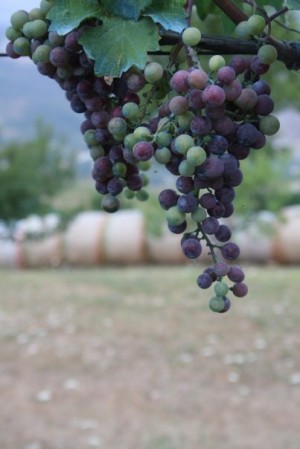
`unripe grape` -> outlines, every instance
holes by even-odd
[[[259,123],[259,127],[260,131],[268,136],[271,136],[277,133],[280,127],[280,123],[278,119],[278,118],[273,115],[268,115],[261,118]]]
[[[256,14],[249,17],[248,21],[249,28],[252,35],[257,35],[261,34],[264,30],[266,25],[265,19],[261,16]]]
[[[216,72],[226,64],[226,62],[223,56],[219,55],[213,55],[209,60],[208,64],[211,71]]]
[[[151,131],[147,127],[143,126],[140,126],[136,128],[133,133],[135,137],[138,141],[144,140],[148,138],[148,139],[152,137]]]
[[[191,216],[193,220],[197,223],[201,223],[207,217],[207,213],[205,209],[201,207],[199,207],[194,211],[192,212]]]
[[[22,37],[22,32],[17,30],[11,26],[6,29],[5,34],[8,40],[12,42],[14,42],[17,38]]]
[[[224,296],[228,293],[229,289],[226,283],[225,283],[221,281],[217,281],[214,287],[215,294],[218,296]]]
[[[29,56],[31,53],[30,45],[30,41],[25,37],[18,37],[13,43],[13,49],[18,55],[23,56]]]
[[[111,134],[115,136],[116,135],[124,135],[124,137],[125,137],[127,130],[127,124],[125,120],[119,117],[115,117],[111,119],[108,124],[108,129]]]
[[[185,220],[185,213],[181,212],[178,208],[177,206],[171,206],[166,212],[166,218],[169,225],[176,226],[182,224]]]
[[[188,110],[188,103],[186,99],[184,97],[180,96],[176,96],[172,98],[169,103],[169,107],[171,112],[176,115],[180,115],[185,114]]]
[[[195,46],[200,42],[201,38],[201,33],[199,29],[195,27],[189,27],[185,29],[182,34],[182,41],[185,45],[190,46]]]
[[[174,150],[178,153],[185,155],[189,149],[193,146],[194,146],[194,140],[190,135],[186,134],[182,134],[178,136],[177,136],[174,142]]]
[[[144,202],[142,201],[147,201],[149,198],[149,193],[144,189],[140,189],[140,190],[136,192],[136,197],[138,200]]]
[[[156,150],[154,156],[158,163],[162,164],[166,164],[169,162],[170,162],[172,155],[171,151],[166,147],[163,147]]]
[[[194,174],[195,169],[193,164],[186,160],[184,160],[180,162],[178,169],[180,175],[183,176],[193,176]]]
[[[196,166],[203,164],[206,159],[206,153],[204,149],[202,147],[198,146],[194,146],[190,148],[189,148],[186,154],[187,161]]]
[[[151,62],[147,64],[144,70],[144,74],[146,81],[150,83],[154,83],[160,80],[163,76],[163,68],[160,63],[155,62]]]
[[[50,61],[50,55],[51,47],[50,47],[47,45],[39,45],[33,53],[32,55],[32,59],[36,64],[39,63],[46,63]]]
[[[28,14],[28,19],[32,21],[38,19],[45,19],[45,13],[39,8],[33,8]]]
[[[261,62],[268,65],[273,63],[277,60],[278,54],[277,49],[272,45],[267,44],[265,45],[264,45],[259,49],[257,54]]]
[[[48,27],[47,23],[43,20],[39,19],[37,19],[28,23],[30,23],[30,33],[32,38],[37,39],[43,36],[47,33]]]
[[[215,296],[211,298],[209,302],[209,306],[212,311],[220,313],[224,311],[225,307],[225,302],[223,297],[221,296]]]
[[[236,26],[235,30],[235,34],[238,38],[247,40],[249,39],[251,35],[251,30],[248,21],[242,21]]]
[[[107,212],[112,213],[116,212],[119,209],[120,205],[118,198],[110,194],[107,195],[102,198],[102,209]]]
[[[124,117],[131,121],[134,121],[138,119],[139,115],[139,106],[135,103],[131,102],[127,102],[129,103],[124,104],[122,108],[122,113]]]
[[[42,10],[44,14],[47,14],[51,8],[52,8],[53,4],[51,0],[47,1],[49,0],[41,0],[40,5],[40,9]]]
[[[11,18],[10,19],[12,27],[16,30],[21,30],[25,23],[28,22],[28,14],[27,12],[23,10],[19,10],[12,14]]]

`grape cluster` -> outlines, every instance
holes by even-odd
[[[250,153],[263,147],[267,136],[276,133],[280,124],[272,113],[274,105],[270,96],[271,88],[261,77],[268,69],[274,58],[274,47],[262,46],[256,57],[234,56],[227,65],[223,57],[217,55],[210,58],[207,72],[198,64],[188,69],[181,69],[174,72],[153,61],[148,63],[143,71],[133,68],[119,78],[99,77],[94,74],[94,62],[89,59],[80,43],[80,38],[86,27],[97,24],[90,20],[64,36],[50,31],[46,15],[51,7],[51,1],[42,0],[39,7],[29,12],[19,11],[12,16],[11,24],[6,33],[8,39],[7,52],[13,59],[23,55],[31,57],[39,72],[56,81],[64,91],[73,111],[84,114],[81,130],[93,161],[92,175],[96,189],[102,195],[102,208],[108,212],[116,212],[120,206],[119,195],[123,192],[127,198],[147,199],[148,194],[145,188],[149,180],[143,172],[149,168],[150,160],[155,160],[176,177],[175,187],[163,190],[159,195],[159,204],[165,210],[168,229],[175,234],[182,234],[181,243],[182,252],[189,259],[198,259],[206,246],[214,264],[201,272],[197,279],[198,286],[203,289],[213,286],[214,294],[209,303],[211,310],[222,313],[230,308],[229,292],[238,297],[244,297],[247,293],[243,270],[235,263],[240,253],[239,247],[231,239],[231,231],[225,219],[232,216],[234,209],[235,188],[239,186],[243,179],[241,163]],[[187,28],[181,38],[186,47],[198,45],[202,34],[196,28]]]

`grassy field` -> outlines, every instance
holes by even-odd
[[[246,268],[250,292],[248,299],[234,299],[231,311],[223,315],[211,313],[207,305],[209,293],[200,291],[194,283],[201,266],[149,267],[101,268],[88,270],[0,271],[0,449],[9,449],[216,449],[300,449],[300,277],[299,268],[251,267]]]

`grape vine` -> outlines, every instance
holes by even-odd
[[[205,249],[210,254],[212,262],[197,278],[197,284],[202,289],[214,288],[209,307],[220,314],[229,310],[231,303],[229,296],[244,297],[248,291],[243,270],[237,263],[240,251],[236,243],[231,241],[231,231],[226,221],[234,212],[234,201],[236,190],[243,180],[241,161],[264,146],[267,136],[273,136],[279,129],[279,120],[272,114],[274,106],[269,84],[261,78],[279,57],[289,68],[298,66],[298,46],[276,40],[271,34],[273,20],[285,11],[280,11],[270,16],[253,1],[245,1],[252,11],[248,15],[231,0],[198,1],[169,0],[162,2],[155,0],[123,1],[92,0],[88,3],[83,0],[41,0],[39,7],[28,12],[21,10],[13,14],[6,35],[9,41],[6,50],[8,57],[15,58],[29,55],[41,74],[51,78],[63,89],[73,111],[85,115],[80,129],[93,161],[92,175],[96,189],[101,195],[102,210],[112,213],[120,208],[120,195],[145,201],[148,196],[146,187],[149,181],[145,173],[153,160],[162,165],[174,176],[174,185],[160,192],[158,202],[164,211],[170,233],[181,234],[181,250],[188,259],[198,259]],[[235,25],[234,37],[207,36],[190,23],[192,14],[204,15],[219,7]],[[206,69],[202,63],[201,54],[210,55]],[[231,54],[228,60],[221,55]]]

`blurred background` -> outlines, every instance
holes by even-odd
[[[181,252],[178,236],[167,234],[164,214],[157,202],[158,192],[166,186],[173,188],[173,178],[154,165],[147,173],[150,177],[149,202],[124,201],[120,213],[110,217],[99,212],[100,199],[90,175],[91,161],[80,131],[81,115],[74,113],[55,82],[40,75],[29,58],[12,59],[0,57],[0,446],[4,449],[86,449],[90,448],[133,449],[248,449],[267,447],[274,449],[299,449],[300,389],[300,307],[299,303],[300,223],[300,115],[300,77],[297,71],[288,71],[278,62],[266,77],[271,85],[281,129],[263,151],[254,152],[249,160],[242,162],[244,181],[238,188],[235,202],[236,216],[232,222],[234,238],[241,248],[241,263],[245,269],[249,292],[247,299],[235,299],[229,313],[224,316],[209,312],[208,303],[210,294],[197,288],[196,279],[209,259],[187,263]],[[0,3],[0,52],[5,52],[5,31],[12,13],[19,9],[29,10],[37,6],[37,0],[13,0]],[[278,28],[281,39],[298,39],[297,34]],[[214,17],[206,26],[214,26]]]

